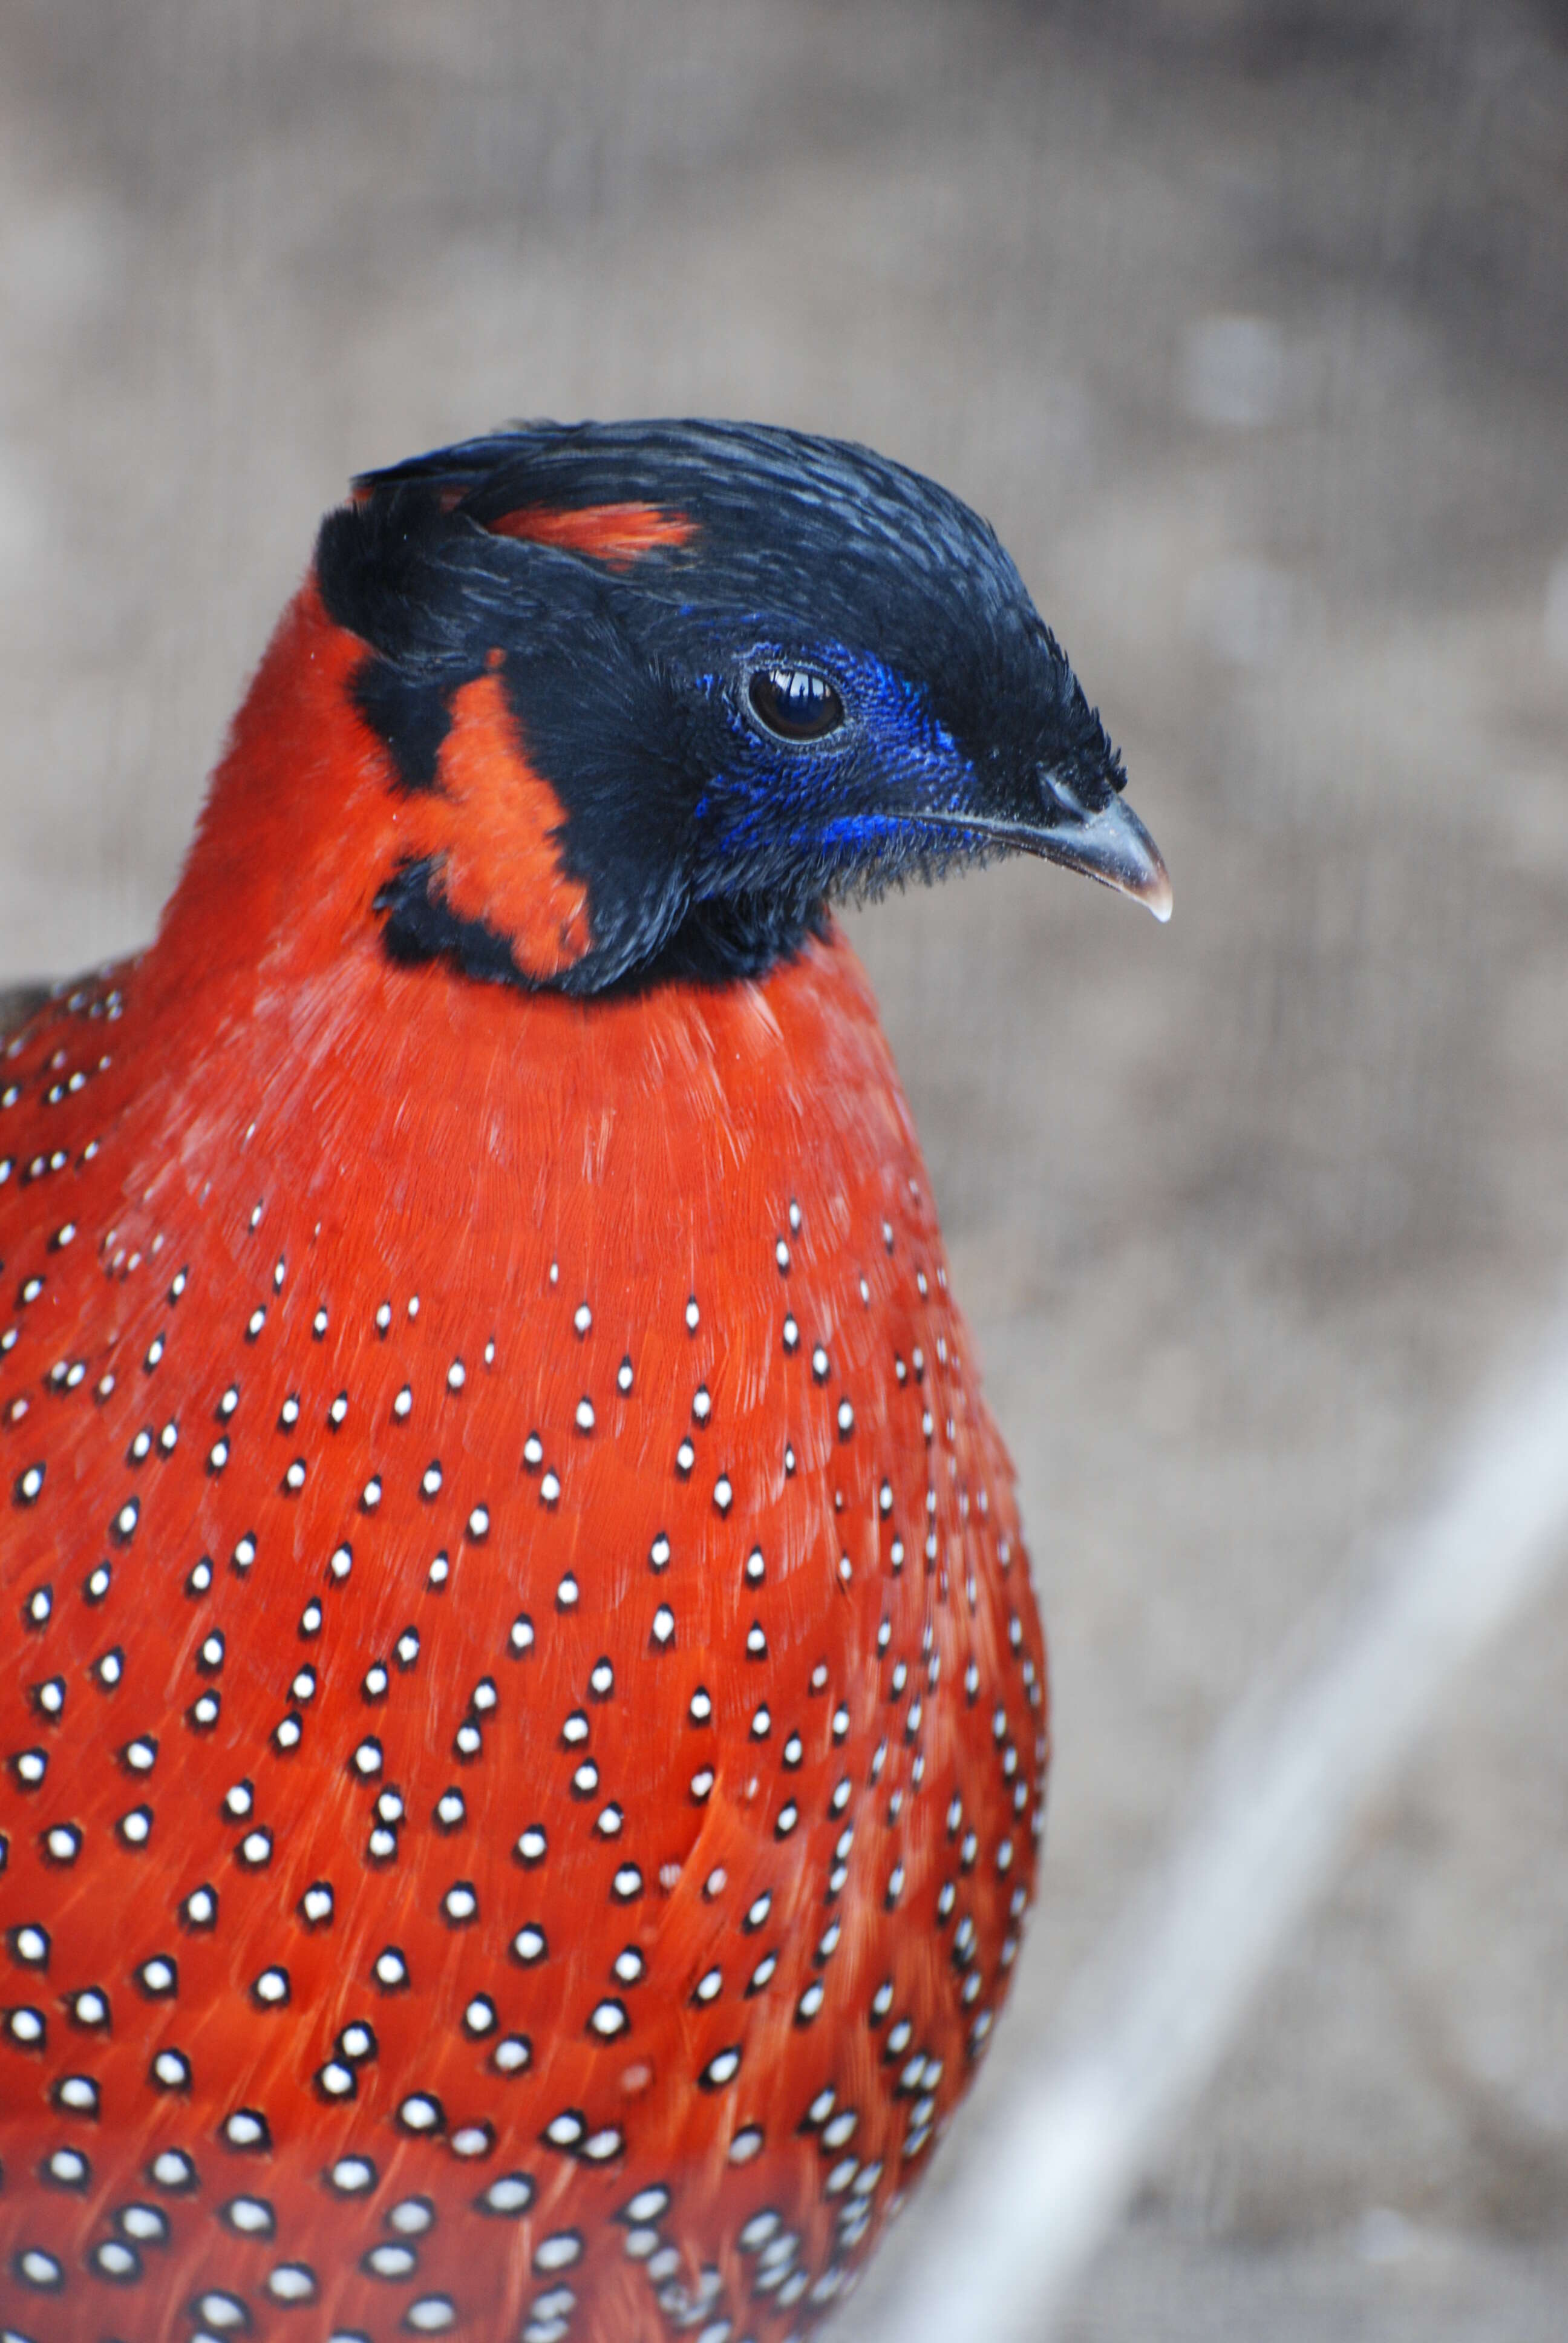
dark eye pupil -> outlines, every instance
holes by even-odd
[[[844,721],[844,708],[839,694],[824,677],[807,669],[777,667],[757,670],[749,682],[749,697],[753,712],[769,730],[788,740],[807,740],[819,739],[838,729]]]

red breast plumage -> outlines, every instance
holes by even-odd
[[[425,2334],[598,2343],[690,2329],[708,2342],[797,2333],[839,2295],[966,2085],[1004,1992],[1033,1877],[1048,1731],[1043,1652],[1006,1457],[980,1399],[910,1121],[864,978],[841,934],[821,921],[759,976],[562,990],[597,932],[594,886],[562,851],[562,790],[543,776],[492,653],[447,696],[433,789],[398,789],[364,690],[365,637],[333,616],[313,579],[287,614],[239,719],[182,884],[147,954],[52,1000],[0,1056],[0,1429],[5,1438],[0,2298],[6,2333],[35,2339]],[[508,939],[523,982],[479,982],[445,956],[390,952],[378,907],[387,873],[436,864],[447,913]]]

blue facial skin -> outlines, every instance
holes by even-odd
[[[953,831],[919,816],[964,811],[972,802],[977,776],[957,742],[934,716],[922,691],[878,659],[829,639],[806,648],[764,640],[753,644],[733,669],[695,679],[724,716],[734,752],[692,810],[704,842],[699,880],[721,874],[732,883],[765,883],[782,855],[814,862],[829,885],[834,874],[876,884],[876,866],[883,855],[907,868],[911,853],[944,864],[963,850]],[[844,723],[820,739],[789,743],[769,733],[746,705],[746,684],[752,673],[771,667],[812,669],[831,682],[844,705]]]

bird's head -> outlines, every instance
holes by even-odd
[[[373,898],[387,949],[402,958],[452,957],[471,974],[587,994],[679,976],[715,980],[759,972],[796,948],[832,900],[1017,850],[1040,854],[1138,897],[1163,920],[1171,891],[1158,852],[1121,799],[1122,769],[1099,719],[990,528],[936,485],[862,448],[774,428],[712,422],[522,427],[367,477],[320,532],[316,578],[329,619],[365,647],[350,685],[357,711],[384,749],[387,786],[401,802],[398,848]]]

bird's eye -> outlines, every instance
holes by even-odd
[[[818,740],[842,727],[846,713],[839,693],[824,676],[808,669],[773,666],[758,669],[749,679],[748,697],[752,711],[766,730],[787,741],[797,742]]]

